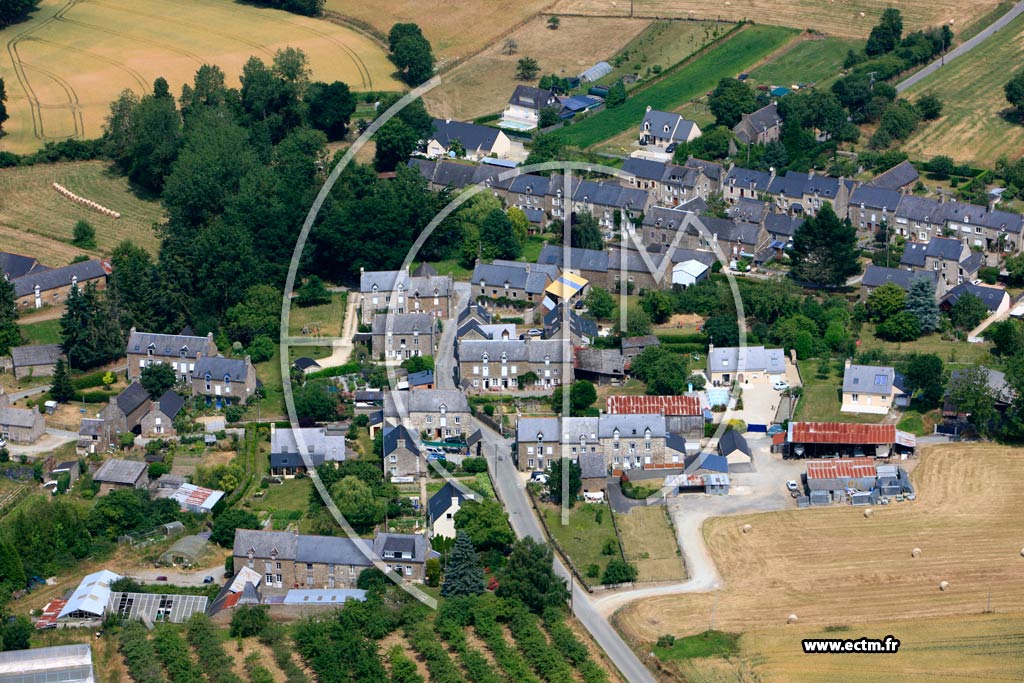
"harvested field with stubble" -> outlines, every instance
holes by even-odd
[[[895,6],[902,12],[905,31],[911,31],[952,21],[954,31],[996,8],[999,0],[906,0],[896,3],[885,0],[845,0],[825,2],[821,0],[795,0],[781,3],[770,0],[730,0],[726,2],[710,3],[692,0],[564,0],[559,0],[553,12],[597,16],[629,16],[631,7],[633,17],[709,19],[728,21],[753,20],[757,22],[804,29],[808,28],[837,36],[866,38],[886,7]]]
[[[717,596],[715,629],[748,633],[743,651],[750,654],[761,681],[829,680],[828,676],[798,678],[781,665],[777,672],[772,657],[794,662],[801,657],[799,639],[839,624],[850,629],[824,637],[883,637],[889,633],[905,641],[900,653],[863,669],[864,677],[852,677],[864,658],[838,672],[844,681],[924,680],[926,672],[957,671],[960,662],[992,674],[984,680],[1019,680],[1023,664],[1019,655],[1024,625],[1024,515],[1024,490],[1010,484],[1024,475],[1024,450],[989,444],[951,444],[926,448],[911,477],[919,493],[916,501],[874,507],[869,519],[861,508],[842,506],[710,519],[703,531],[725,586]],[[709,594],[668,596],[635,602],[616,614],[617,625],[632,639],[646,645],[662,634],[686,635],[706,630],[713,599]],[[1001,617],[980,618],[991,595],[991,609]],[[998,618],[1013,625],[993,627],[988,620]],[[798,626],[786,625],[788,614],[798,615]],[[753,526],[751,534],[740,531],[747,522]],[[949,581],[948,591],[939,590],[940,581]],[[915,547],[923,551],[917,559],[910,555]],[[989,637],[1000,632],[1001,642]]]
[[[669,522],[665,505],[648,506],[635,507],[626,514],[616,514],[616,522],[627,561],[634,563],[638,569],[638,580],[642,582],[681,581],[687,577],[683,561],[678,552],[679,547],[673,530]]]
[[[111,101],[126,87],[140,94],[150,91],[156,77],[165,77],[175,95],[203,63],[215,64],[225,71],[227,84],[237,86],[242,67],[251,55],[270,63],[276,51],[291,45],[307,53],[314,80],[343,80],[356,90],[401,90],[405,88],[392,77],[394,69],[381,46],[370,37],[348,27],[321,20],[225,0],[89,0],[44,0],[30,19],[0,31],[0,38],[9,47],[0,60],[0,71],[5,77],[9,115],[0,149],[16,152],[31,152],[47,141],[71,137],[98,138]]]
[[[163,219],[163,211],[158,201],[142,197],[135,193],[125,178],[110,170],[105,162],[91,161],[18,167],[0,170],[0,250],[35,256],[42,263],[51,267],[66,265],[78,254],[107,254],[125,238],[155,253],[159,242],[152,226]],[[77,194],[121,213],[120,219],[108,217],[65,198],[52,188],[54,182],[60,183]],[[84,250],[70,244],[74,225],[80,219],[86,220],[96,231],[96,250]]]
[[[538,60],[541,75],[553,73],[563,76],[576,76],[598,61],[609,59],[651,23],[646,20],[564,17],[557,31],[547,28],[546,20],[538,17],[509,36],[518,43],[517,52],[511,56],[503,53],[504,39],[492,44],[485,50],[443,76],[442,84],[427,94],[424,99],[430,112],[436,116],[466,119],[501,111],[505,107],[516,84],[515,75],[519,58],[528,56]],[[536,85],[536,80],[522,84]]]
[[[371,3],[364,0],[326,0],[325,11],[353,20],[357,24],[369,26],[373,32],[381,36],[386,36],[393,24],[401,22],[417,23],[430,42],[442,68],[449,61],[466,57],[492,44],[496,38],[554,4],[554,0],[522,0],[512,3],[501,0],[475,0],[468,2],[461,0],[381,0]]]
[[[1005,98],[1003,87],[1015,68],[1024,60],[1024,15],[1017,18],[971,52],[944,66],[903,94],[912,100],[924,93],[935,93],[943,102],[942,116],[937,120],[923,124],[903,147],[914,158],[926,159],[936,155],[947,155],[959,162],[971,162],[983,166],[991,166],[1002,154],[1014,159],[1024,154],[1024,127]]]

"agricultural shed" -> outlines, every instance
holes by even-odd
[[[593,82],[598,80],[613,71],[612,67],[607,61],[600,61],[580,74],[579,78],[581,82]]]
[[[788,426],[786,439],[788,455],[792,457],[839,456],[867,456],[884,457],[895,451],[913,451],[916,447],[916,437],[912,434],[898,430],[891,424],[859,424],[835,422],[791,422]]]
[[[205,596],[191,595],[115,592],[111,594],[107,608],[122,618],[137,619],[148,625],[160,622],[183,623],[196,613],[205,612],[209,599]]]
[[[171,496],[174,500],[178,502],[182,510],[198,514],[205,514],[211,512],[224,495],[223,491],[209,489],[184,482]]]
[[[75,644],[50,647],[17,650],[0,653],[0,683],[95,683],[90,644]]]
[[[808,461],[806,467],[806,477],[813,501],[815,492],[825,492],[834,500],[839,500],[850,490],[869,492],[876,488],[877,472],[873,459],[865,457],[859,458],[840,458]]]
[[[205,553],[208,543],[208,539],[197,535],[182,536],[166,551],[159,558],[160,563],[169,566],[193,566],[197,565]]]
[[[82,580],[58,615],[58,619],[70,618],[75,619],[89,619],[102,617],[105,611],[111,591],[109,585],[123,577],[111,571],[105,569],[85,576]]]

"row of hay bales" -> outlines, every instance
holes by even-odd
[[[58,183],[54,182],[53,186],[56,191],[66,198],[83,205],[104,215],[117,219],[121,217],[120,213],[105,207],[93,201],[77,195]]]

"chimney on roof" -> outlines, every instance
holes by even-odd
[[[450,124],[451,123],[451,119],[449,116],[445,121],[446,124]]]
[[[360,266],[360,274],[362,275],[364,273],[365,269],[364,267]]]
[[[845,360],[845,369],[849,369],[851,365],[852,361],[848,356]]]
[[[649,112],[653,109],[652,108],[649,104],[646,108],[646,112]]]
[[[770,179],[770,183],[776,176],[776,170],[774,166],[773,166],[769,168]]]
[[[808,173],[808,180],[812,180],[814,176],[814,174],[813,170],[809,170]]]

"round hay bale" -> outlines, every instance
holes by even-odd
[[[859,12],[859,16],[862,18],[865,17],[865,13],[863,12]]]
[[[914,548],[912,551],[912,557],[916,558],[920,556],[921,552],[921,548]]]
[[[947,581],[941,581],[939,585],[939,589],[942,591],[946,591],[949,587],[949,582]]]
[[[865,509],[863,514],[865,518],[870,518],[873,514],[873,510],[869,508]]]
[[[1024,556],[1024,548],[1022,548],[1021,553],[1020,553],[1023,558]]]
[[[746,524],[742,527],[742,531],[744,534],[749,533],[752,531],[752,525],[748,524]]]
[[[787,623],[789,624],[793,624],[797,622],[798,618],[796,614],[790,614],[787,618]]]

